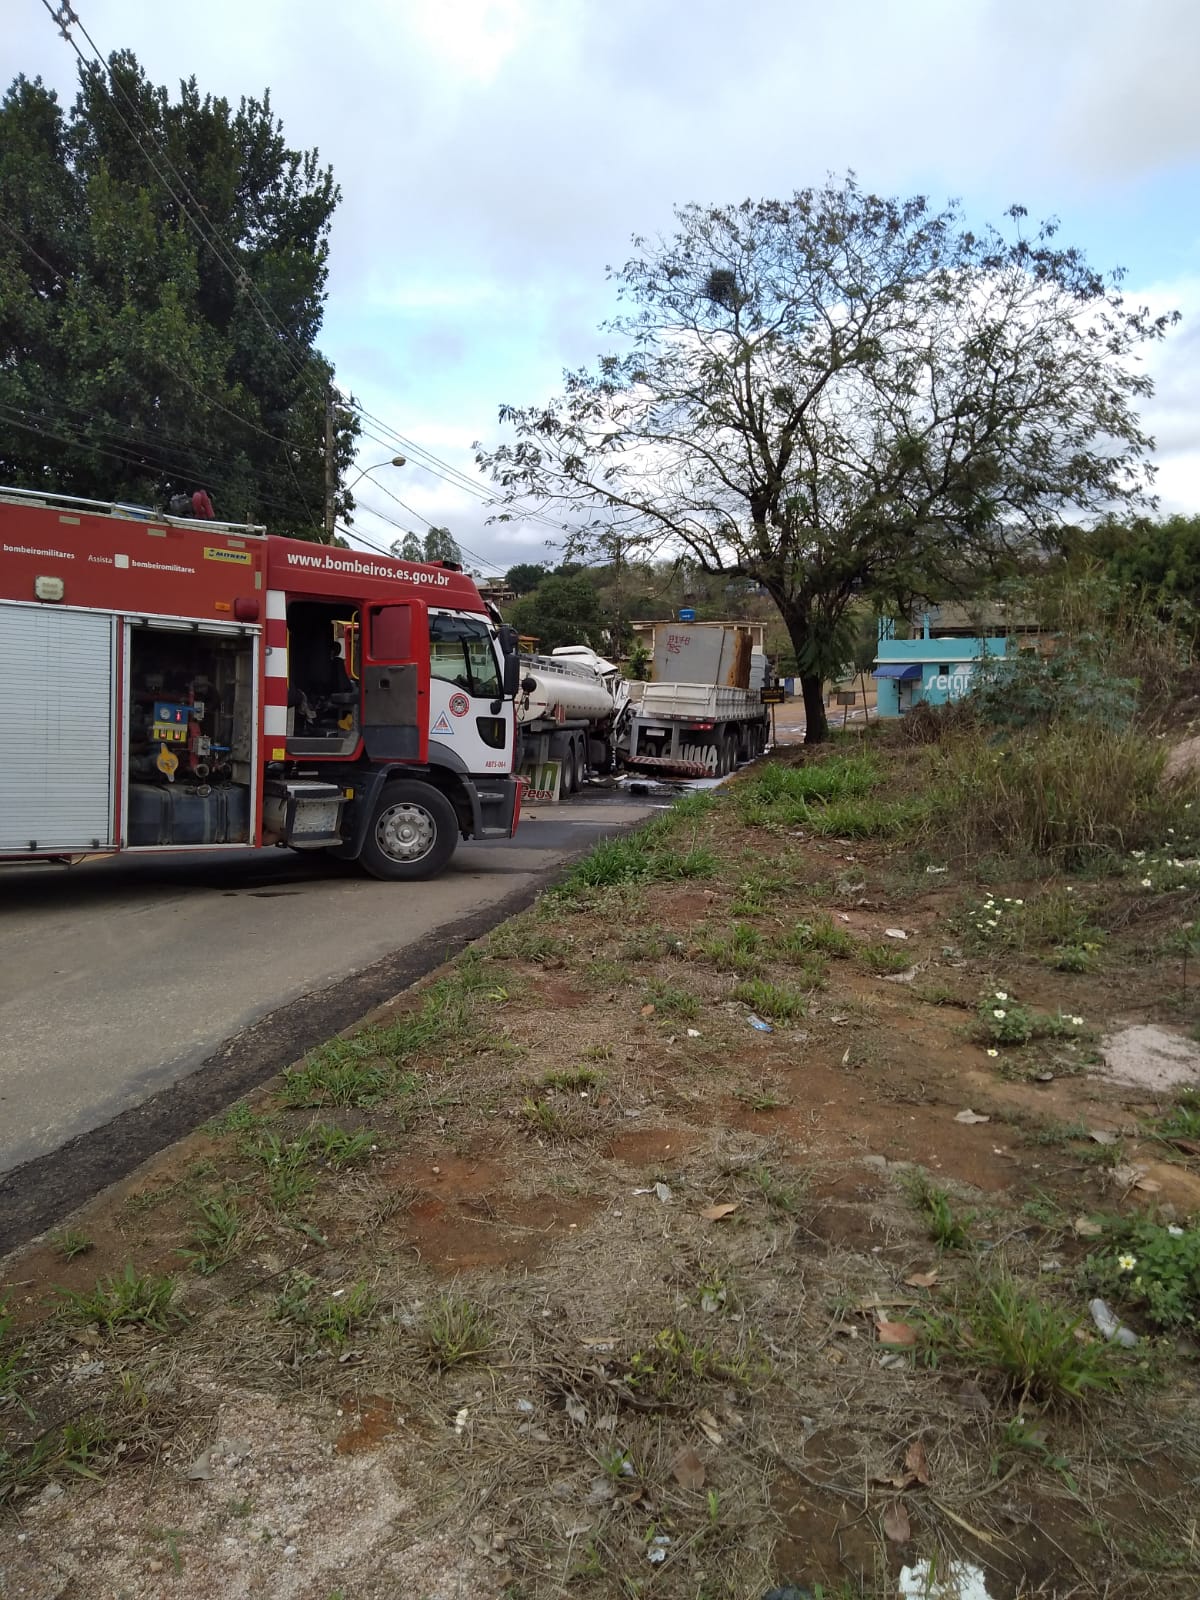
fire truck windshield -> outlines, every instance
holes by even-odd
[[[431,676],[454,684],[475,696],[491,699],[499,698],[503,690],[490,627],[482,620],[439,613],[430,614],[430,638]]]

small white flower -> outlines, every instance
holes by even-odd
[[[1146,852],[1143,850],[1136,850],[1131,853],[1133,860],[1140,862],[1145,859]]]
[[[994,998],[1001,1003],[1008,1001],[1008,993],[1001,991],[996,991]]]
[[[1023,899],[1016,899],[1013,903],[1018,906],[1023,906],[1024,902]]]
[[[1141,880],[1141,886],[1145,888],[1151,888],[1153,885],[1153,880],[1148,877]]]
[[[1169,828],[1166,830],[1169,835],[1174,835],[1175,831],[1173,828]]]
[[[1083,1026],[1084,1020],[1082,1016],[1073,1015],[1070,1019],[1071,1023],[1075,1026]]]
[[[1130,1254],[1124,1254],[1118,1257],[1118,1265],[1122,1272],[1131,1272],[1136,1266],[1137,1262],[1136,1257]]]
[[[987,1056],[993,1058],[998,1057],[999,1053],[998,1049],[991,1047],[989,1047],[986,1052]]]
[[[1184,1228],[1172,1224],[1167,1227],[1168,1234],[1173,1237],[1182,1237],[1184,1232]]]
[[[1003,1009],[994,1009],[992,1014],[995,1019],[1001,1021],[1005,1019],[1006,1015],[1006,1011]]]

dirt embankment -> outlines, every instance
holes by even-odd
[[[2,1285],[14,1321],[0,1345],[5,1501],[0,1523],[0,1588],[14,1596],[354,1597],[753,1597],[786,1583],[872,1600],[916,1593],[931,1564],[987,1598],[1193,1596],[1200,1581],[1188,1490],[1200,1469],[1195,1350],[1122,1304],[1138,1346],[1105,1346],[1088,1320],[1089,1256],[1117,1260],[1114,1228],[1144,1215],[1185,1236],[1200,1205],[1200,1142],[1179,1131],[1180,1089],[1119,1083],[1104,1071],[1103,1040],[1125,1025],[1165,1028],[1186,1074],[1197,1007],[1176,933],[1191,911],[1184,893],[1147,893],[1136,878],[975,883],[903,838],[831,836],[742,802],[736,789],[637,842],[616,841],[587,882],[509,924],[424,989],[373,1015],[369,1025],[150,1163],[75,1218],[68,1231],[7,1261]]]

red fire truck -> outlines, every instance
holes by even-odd
[[[75,860],[100,854],[276,845],[333,852],[382,879],[426,879],[447,864],[459,838],[509,838],[517,826],[521,791],[514,775],[514,698],[520,673],[515,632],[497,623],[470,578],[450,564],[423,564],[269,535],[262,528],[180,518],[69,497],[0,489],[0,861]]]

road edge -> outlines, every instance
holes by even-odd
[[[186,1074],[107,1122],[0,1176],[0,1260],[46,1233],[109,1186],[130,1176],[137,1168],[250,1091],[258,1088],[319,1044],[358,1023],[372,1011],[394,999],[504,921],[527,909],[600,840],[609,830],[559,860],[552,871],[485,908],[449,923],[419,947],[399,950],[333,984],[313,990],[255,1020]]]

